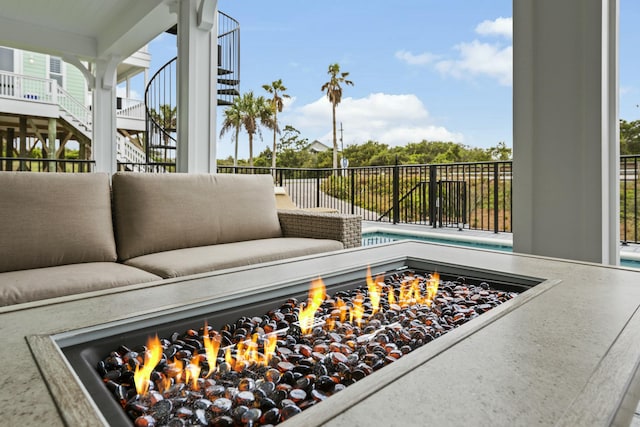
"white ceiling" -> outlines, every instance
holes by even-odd
[[[125,59],[164,31],[176,23],[178,17],[169,10],[174,0],[0,0],[0,45],[62,56],[73,56],[81,60],[93,61],[98,58],[104,59],[114,56]]]

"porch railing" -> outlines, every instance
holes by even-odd
[[[620,172],[620,200],[621,222],[621,238],[623,243],[631,242],[634,243],[640,243],[640,182],[639,178],[640,172],[640,155],[621,155]]]
[[[252,168],[219,166],[218,171],[222,173],[263,173],[272,174],[277,184],[285,187],[299,207],[330,207],[346,213],[360,213],[365,220],[385,222],[421,224],[437,227],[465,228],[498,232],[510,232],[512,227],[511,216],[511,161],[498,162],[362,167],[335,170],[329,169],[288,169]]]
[[[40,102],[57,105],[63,113],[69,116],[83,126],[87,132],[91,130],[91,111],[81,102],[76,99],[58,85],[56,79],[47,79],[0,71],[0,97],[19,99],[35,102]]]
[[[122,98],[118,97],[117,102],[116,113],[118,117],[124,117],[145,120],[145,110],[144,101],[134,99]]]
[[[500,232],[512,232],[512,161],[461,163],[430,165],[405,165],[351,168],[343,170],[319,169],[254,168],[223,166],[218,167],[219,173],[263,173],[272,175],[277,185],[284,186],[295,203],[301,208],[318,207],[330,207],[344,213],[358,213],[367,221],[421,224],[433,227],[445,227]],[[640,155],[621,156],[620,165],[620,240],[624,243],[640,243]]]
[[[36,158],[18,157],[0,157],[0,171],[44,172],[62,172],[73,173],[94,172],[95,160],[63,159]]]

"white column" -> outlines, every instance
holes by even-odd
[[[513,0],[514,63],[514,144],[513,213],[514,251],[532,254],[611,264],[619,264],[619,184],[618,93],[618,0]]]
[[[216,171],[216,104],[217,54],[217,0],[180,0],[178,14],[178,28],[177,41],[178,45],[177,76],[178,80],[177,107],[177,172],[212,173]]]
[[[111,57],[104,60],[97,60],[95,66],[95,86],[93,90],[92,111],[93,115],[92,138],[92,154],[96,164],[94,169],[98,172],[106,172],[111,174],[117,171],[116,155],[117,151],[116,110],[116,74],[119,58]]]
[[[47,154],[49,159],[56,159],[56,151],[57,127],[57,120],[54,118],[49,118],[48,123],[48,133],[47,137],[48,143]],[[49,172],[56,172],[56,167],[54,162],[50,162],[48,165]]]

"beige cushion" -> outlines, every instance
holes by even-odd
[[[0,273],[0,306],[15,304],[80,293],[105,289],[132,284],[142,283],[160,280],[160,277],[132,267],[112,262],[104,263],[86,263],[37,269]]]
[[[97,173],[50,173],[0,172],[0,272],[88,262],[116,261],[116,251],[112,223],[109,178],[107,174]]]
[[[343,249],[342,243],[334,240],[299,238],[274,238],[239,242],[169,251],[129,259],[126,264],[145,270],[166,278],[177,277],[192,274],[208,272],[227,268],[236,267],[318,253]]]
[[[112,180],[116,237],[119,258],[123,260],[163,251],[231,242],[280,237],[281,231],[274,200],[272,179],[270,175],[186,174],[156,174],[116,173]]]

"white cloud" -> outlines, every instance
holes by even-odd
[[[476,27],[475,31],[479,34],[485,36],[502,36],[511,39],[513,32],[512,18],[500,17],[492,21],[488,20],[483,21]]]
[[[462,43],[454,47],[460,54],[458,59],[438,61],[435,66],[441,73],[450,75],[456,78],[464,78],[469,76],[486,75],[497,79],[500,84],[507,86],[512,84],[512,61],[513,57],[512,46],[502,47],[496,44],[483,43],[477,40],[467,43]]]
[[[428,52],[417,54],[403,50],[397,51],[394,57],[411,65],[431,65],[441,73],[459,79],[468,79],[479,76],[488,76],[497,80],[501,85],[510,86],[512,82],[512,72],[513,54],[511,45],[506,46],[502,43],[489,43],[476,40],[469,42],[463,42],[455,45],[453,49],[457,52],[457,57],[442,58],[441,56]],[[494,20],[486,20],[477,25],[475,32],[482,36],[500,36],[512,39],[512,18],[500,17]]]
[[[427,52],[420,54],[415,55],[411,52],[404,50],[400,50],[395,53],[395,57],[400,60],[410,65],[424,65],[432,63],[433,61],[437,59],[437,56],[431,53]]]
[[[380,93],[373,93],[364,98],[343,98],[342,102],[337,106],[336,117],[338,129],[342,125],[344,129],[344,145],[359,144],[372,140],[392,146],[404,145],[409,142],[418,142],[422,140],[432,140],[463,142],[462,134],[453,132],[434,123],[421,100],[412,94],[396,95]],[[325,95],[311,103],[288,111],[282,116],[283,123],[290,124],[311,140],[317,139],[328,145],[332,144],[331,105]]]
[[[624,95],[635,92],[634,91],[634,88],[631,86],[625,86],[621,85],[619,89],[619,93],[620,95]]]

